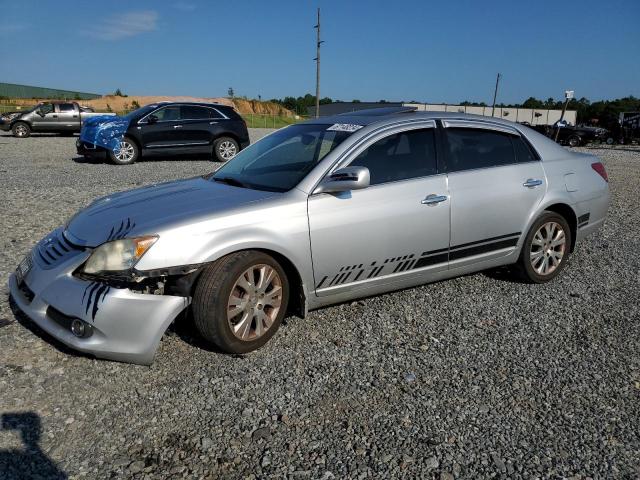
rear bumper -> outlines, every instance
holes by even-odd
[[[151,364],[160,341],[167,327],[188,304],[190,300],[185,297],[145,294],[122,288],[109,287],[105,284],[86,281],[73,276],[72,272],[87,259],[89,252],[81,252],[53,268],[43,269],[33,253],[33,266],[22,285],[18,285],[16,275],[12,274],[9,279],[10,294],[18,308],[40,327],[59,341],[73,349],[106,359],[146,365]],[[92,335],[85,337],[77,337],[71,331],[69,321],[79,319],[86,323]]]

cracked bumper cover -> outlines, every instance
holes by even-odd
[[[71,273],[85,261],[90,253],[82,251],[52,268],[42,268],[34,257],[32,269],[23,280],[33,294],[31,302],[18,286],[16,275],[12,273],[9,279],[10,293],[19,309],[47,333],[71,348],[101,358],[146,365],[151,364],[160,341],[166,329],[175,318],[189,303],[190,299],[183,297],[138,293],[125,288],[100,288],[104,285],[75,278]],[[46,314],[49,306],[68,316],[80,319],[92,325],[93,333],[89,338],[79,338]]]

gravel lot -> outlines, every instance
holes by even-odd
[[[638,207],[640,151],[617,149],[589,149],[603,158],[611,179],[612,203],[607,225],[579,247],[562,276],[551,285],[535,286],[512,282],[495,273],[482,273],[312,312],[305,320],[291,318],[262,350],[246,356],[230,356],[206,350],[188,324],[177,325],[165,337],[151,368],[94,360],[71,352],[30,330],[28,321],[10,311],[6,279],[30,246],[93,198],[117,190],[208,172],[215,165],[206,160],[142,162],[127,168],[75,159],[74,139],[46,136],[18,139],[0,135],[1,296],[0,301],[0,478],[40,475],[44,478],[341,478],[391,477],[422,478],[640,478],[640,215]]]

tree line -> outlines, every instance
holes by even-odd
[[[577,114],[577,123],[596,124],[604,126],[615,124],[618,120],[619,114],[623,112],[640,111],[640,98],[629,96],[624,98],[609,100],[601,100],[593,102],[584,97],[570,100],[567,107],[568,110],[575,110]],[[310,107],[315,106],[315,96],[310,94],[298,97],[288,96],[281,99],[274,98],[270,100],[300,115],[308,115]],[[541,100],[534,97],[530,97],[520,104],[497,104],[498,107],[511,108],[554,109],[562,109],[565,102],[549,98],[545,100]],[[343,102],[340,100],[335,100],[329,97],[320,98],[320,105]],[[483,102],[475,102],[465,101],[458,104],[466,106],[488,106]],[[387,103],[387,100],[381,100],[377,103]],[[351,101],[357,103],[361,101],[356,99]],[[413,101],[408,103],[424,103]]]

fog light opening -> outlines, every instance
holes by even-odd
[[[71,332],[72,332],[74,336],[79,337],[79,338],[84,337],[87,332],[86,330],[85,323],[82,321],[78,319],[74,319],[71,323]]]

